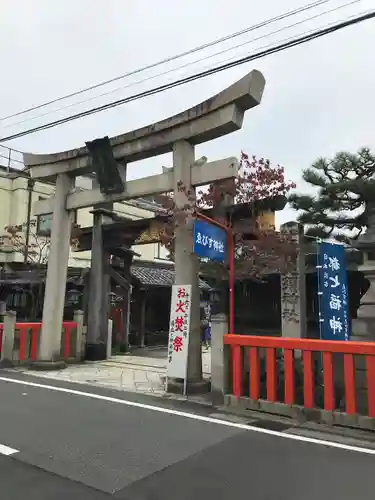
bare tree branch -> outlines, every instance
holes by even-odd
[[[29,229],[29,240],[27,246],[27,225],[26,223],[18,225],[10,225],[5,227],[6,235],[8,241],[8,245],[12,247],[15,252],[23,255],[24,257],[27,253],[27,262],[34,264],[45,264],[48,260],[48,256],[50,244],[50,238],[46,236],[42,236],[37,233],[35,220],[30,222]],[[1,245],[4,246],[5,242]]]

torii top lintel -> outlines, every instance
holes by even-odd
[[[196,106],[176,115],[148,126],[110,138],[114,156],[118,161],[122,160],[126,163],[147,158],[168,152],[172,150],[174,142],[184,139],[194,144],[202,143],[232,132],[241,128],[245,111],[258,105],[261,101],[265,85],[265,80],[261,72],[253,70],[240,80],[216,95]],[[24,166],[30,169],[31,178],[52,178],[58,174],[70,172],[76,175],[81,175],[92,171],[86,146],[72,150],[50,154],[38,154],[24,153]]]

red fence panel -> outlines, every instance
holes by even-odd
[[[285,401],[286,404],[293,405],[295,401],[295,370],[294,357],[294,353],[292,349],[284,349],[284,371]]]
[[[323,362],[323,406],[325,411],[334,411],[336,406],[335,395],[335,368],[334,357],[341,354],[344,361],[343,381],[345,396],[345,412],[350,415],[355,415],[357,411],[354,356],[364,356],[366,361],[367,396],[369,417],[375,417],[375,343],[367,342],[321,341],[323,340],[249,336],[248,335],[224,335],[224,343],[231,349],[232,394],[238,398],[242,396],[244,387],[243,358],[244,347],[249,350],[249,399],[257,400],[262,397],[271,402],[277,401],[278,396],[278,360],[276,354],[276,349],[280,349],[283,353],[284,373],[284,402],[288,405],[296,404],[296,351],[301,352],[301,368],[303,368],[302,405],[306,408],[316,408],[315,393],[314,358],[312,353],[318,353]],[[266,384],[262,394],[260,382],[262,376],[260,368],[259,349],[266,349]]]
[[[237,345],[233,347],[232,353],[233,373],[233,392],[236,397],[241,397],[242,393],[242,377],[243,367],[241,351],[241,346]]]
[[[344,354],[344,375],[345,381],[346,403],[346,413],[351,414],[356,414],[357,409],[356,400],[355,377],[355,373],[354,358],[352,354]]]
[[[251,347],[249,352],[250,372],[250,381],[249,379],[250,385],[249,391],[251,399],[259,399],[260,395],[260,374],[259,357],[259,353],[257,347]]]
[[[27,335],[29,327],[28,324],[17,323],[16,326],[16,330],[19,330],[19,360],[21,361],[25,361],[26,357],[26,353],[27,339]]]
[[[313,408],[315,403],[314,386],[314,378],[313,369],[312,352],[310,351],[303,351],[304,373],[304,406],[307,408]]]
[[[18,322],[15,327],[17,332],[19,330],[19,361],[23,362],[29,360],[36,361],[38,358],[38,348],[42,322]],[[63,358],[67,359],[72,356],[71,349],[71,343],[72,331],[77,327],[77,323],[73,321],[66,321],[62,323],[63,333]],[[1,353],[3,330],[4,325],[0,322],[0,353]],[[28,344],[30,348],[28,353]]]
[[[367,379],[368,397],[368,415],[371,417],[375,417],[375,356],[366,355],[366,375]]]
[[[267,395],[267,399],[270,401],[277,401],[277,382],[276,359],[276,350],[273,348],[267,348],[266,353],[266,373]]]
[[[332,354],[331,352],[323,352],[323,366],[324,388],[324,409],[328,411],[333,411],[335,407],[334,386],[333,361]]]
[[[38,344],[41,327],[41,323],[38,323],[32,326],[31,327],[31,342],[30,357],[33,361],[37,360],[38,350]]]
[[[77,323],[76,323],[72,321],[65,321],[67,322],[63,322],[63,330],[64,328],[63,337],[63,355],[64,359],[68,359],[71,355],[70,348],[71,350],[71,338],[72,330],[77,327]]]

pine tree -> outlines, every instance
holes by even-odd
[[[310,167],[303,171],[303,180],[318,190],[317,195],[298,194],[294,193],[289,196],[289,202],[293,208],[301,212],[298,218],[299,222],[307,226],[306,235],[324,238],[333,237],[339,240],[349,242],[356,238],[374,222],[375,204],[375,157],[368,148],[363,148],[355,154],[347,152],[339,152],[332,159],[318,158]]]

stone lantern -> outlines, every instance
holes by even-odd
[[[363,258],[362,263],[358,268],[364,275],[369,284],[369,288],[363,296],[357,314],[357,318],[352,321],[352,335],[351,340],[356,341],[375,341],[375,206],[368,218],[368,228],[365,234],[359,238],[353,245],[357,250],[361,251]]]
[[[352,332],[351,341],[375,342],[375,207],[371,211],[368,217],[368,227],[366,233],[360,236],[353,246],[362,253],[362,262],[358,269],[363,275],[368,284],[368,288],[362,297],[357,313],[357,319],[352,319]],[[356,368],[356,377],[357,407],[359,412],[366,412],[367,404],[367,390],[365,361],[364,356],[356,356],[355,364]]]

